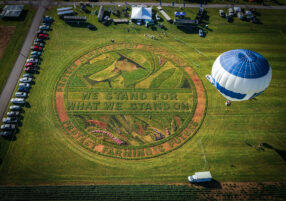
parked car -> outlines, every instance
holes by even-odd
[[[38,30],[37,32],[38,36],[40,34],[47,34],[47,31],[43,30]]]
[[[246,11],[245,12],[245,16],[247,21],[250,21],[253,16],[252,12],[248,10]]]
[[[90,25],[87,26],[89,30],[92,30],[93,31],[97,29],[95,25],[90,24]]]
[[[40,56],[38,55],[30,55],[30,58],[35,59],[39,59]]]
[[[33,46],[32,45],[31,50],[38,51],[42,51],[43,48],[40,46],[35,46],[37,45]]]
[[[38,34],[38,38],[43,39],[47,39],[48,35],[46,34]]]
[[[9,117],[13,117],[21,115],[20,114],[20,112],[14,111],[9,111],[11,112],[7,112],[7,116]]]
[[[22,75],[24,76],[22,77],[33,78],[34,77],[33,74],[27,73]]]
[[[204,37],[204,33],[202,29],[199,29],[199,35],[200,37]]]
[[[160,21],[161,19],[162,18],[158,15],[160,14],[156,14],[155,16],[157,21]]]
[[[38,38],[34,40],[34,44],[36,42],[44,43],[45,41],[42,39]]]
[[[44,43],[36,42],[34,42],[34,45],[39,46],[43,48],[44,47]]]
[[[18,80],[22,83],[31,83],[32,82],[32,78],[20,78],[20,80]]]
[[[26,67],[30,67],[35,65],[35,63],[29,62],[27,62],[27,64],[26,62],[24,66]]]
[[[12,111],[21,111],[22,107],[17,105],[12,105],[12,107],[11,105],[9,109]]]
[[[45,31],[43,30],[47,31],[51,28],[47,25],[41,25],[39,28],[39,29]]]
[[[12,124],[4,124],[2,125],[1,126],[1,130],[15,130],[16,129],[16,125]]]
[[[19,86],[20,87],[30,88],[30,84],[26,83],[20,83]]]
[[[5,130],[1,132],[0,131],[0,135],[3,137],[7,137],[10,136],[14,134],[14,130]]]
[[[17,118],[13,117],[6,117],[8,118],[3,118],[2,122],[6,124],[17,124],[18,120]]]
[[[25,98],[12,98],[11,101],[11,103],[15,104],[19,104],[22,105],[26,103],[24,99]]]
[[[43,23],[47,24],[51,24],[53,22],[53,18],[49,16],[45,16],[44,18],[43,16]]]
[[[27,92],[28,93],[29,92],[29,88],[21,87],[19,87],[18,90],[18,92]]]
[[[24,69],[26,73],[35,73],[37,71],[35,67],[27,67]]]
[[[245,17],[243,13],[242,12],[238,12],[237,15],[237,17],[241,20],[245,20]]]
[[[25,61],[28,63],[38,63],[40,61],[38,59],[30,58]]]
[[[23,92],[16,92],[15,95],[16,98],[26,98],[27,97],[27,93]]]
[[[36,55],[40,56],[42,52],[40,51],[34,51],[30,53],[32,54],[30,55]]]
[[[230,15],[226,14],[227,23],[228,22],[232,22],[233,21],[233,17]]]
[[[219,10],[219,14],[221,17],[225,17],[225,12],[223,10]]]

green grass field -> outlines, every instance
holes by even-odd
[[[187,176],[197,171],[210,170],[214,178],[218,181],[285,181],[285,135],[286,127],[285,84],[286,74],[285,70],[286,36],[286,13],[282,10],[259,10],[262,24],[254,24],[237,20],[230,24],[218,16],[218,9],[208,9],[209,19],[209,30],[205,38],[199,37],[197,33],[193,34],[186,33],[165,21],[166,31],[160,29],[154,30],[148,29],[143,26],[131,25],[112,25],[107,27],[98,23],[96,17],[92,15],[87,16],[89,22],[97,26],[98,31],[91,31],[86,28],[69,26],[56,17],[55,9],[46,13],[55,17],[55,21],[43,54],[40,74],[36,75],[35,82],[27,99],[31,108],[25,108],[24,117],[15,141],[0,140],[1,147],[0,185],[16,184],[27,185],[50,184],[85,184],[89,183],[106,184],[134,184],[143,183],[156,184],[187,183]],[[116,40],[114,44],[123,43],[151,45],[155,47],[165,49],[183,59],[200,76],[205,88],[207,99],[207,108],[206,115],[198,132],[187,142],[181,147],[169,153],[148,159],[134,160],[127,160],[104,156],[96,154],[80,146],[70,138],[59,124],[55,110],[55,88],[60,75],[79,57],[99,47],[113,44],[110,39]],[[226,51],[244,47],[258,52],[268,59],[273,71],[273,75],[270,87],[254,101],[248,101],[237,103],[233,103],[231,107],[224,107],[225,100],[217,91],[203,76],[211,72],[212,65],[217,56]],[[101,75],[90,75],[90,79],[98,80],[107,79],[105,71],[114,72],[101,63]],[[259,151],[254,148],[260,143],[266,143],[272,146],[272,150],[266,147],[264,151]],[[148,68],[149,64],[143,61],[152,57],[140,52],[134,55],[142,55],[142,66]],[[82,82],[81,75],[82,69],[70,84],[78,85]],[[132,78],[125,72],[125,84],[132,86]],[[153,79],[151,83],[154,88],[163,85],[160,80]],[[196,12],[186,9],[187,15],[193,17]],[[151,39],[144,34],[154,35],[158,40]],[[169,13],[173,12],[174,8],[165,8]],[[107,66],[109,59],[103,59]],[[131,59],[132,53],[127,53]],[[118,114],[117,121],[121,118]]]
[[[0,19],[0,26],[14,26],[15,28],[14,33],[10,39],[10,40],[1,59],[0,60],[0,91],[2,90],[17,58],[21,49],[25,39],[31,23],[33,19],[36,9],[30,6],[25,6],[24,9],[22,17],[19,18],[19,20],[8,20]]]

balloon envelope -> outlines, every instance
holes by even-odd
[[[272,71],[270,66],[266,59],[261,55],[251,50],[239,49],[228,51],[220,55],[215,61],[212,67],[212,71],[211,75],[206,76],[208,80],[212,83],[223,96],[229,100],[234,101],[241,101],[250,99],[255,97],[260,94],[269,86],[271,79],[272,75]]]

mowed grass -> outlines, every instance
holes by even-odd
[[[3,87],[4,87],[7,80],[15,62],[19,54],[28,31],[34,15],[36,11],[36,9],[31,6],[25,6],[22,14],[23,14],[19,19],[15,20],[4,19],[0,19],[0,26],[14,26],[15,28],[14,33],[10,39],[10,40],[1,59],[0,60],[0,91],[2,91]]]
[[[0,185],[15,184],[77,184],[92,183],[119,184],[150,183],[154,184],[187,183],[187,176],[197,171],[211,170],[214,179],[221,181],[285,181],[286,175],[284,171],[286,167],[284,154],[286,145],[286,108],[285,104],[286,82],[285,60],[286,46],[286,37],[284,28],[286,24],[286,13],[282,10],[260,10],[262,24],[256,25],[236,19],[231,25],[218,16],[218,9],[208,9],[210,30],[205,38],[201,38],[196,34],[188,34],[165,22],[164,23],[168,29],[165,36],[160,29],[156,31],[134,25],[113,25],[106,27],[98,23],[95,16],[88,14],[88,21],[97,26],[98,31],[91,31],[86,28],[78,28],[69,26],[55,16],[55,9],[46,13],[55,17],[53,28],[43,54],[40,74],[36,76],[35,83],[27,100],[32,107],[25,109],[24,119],[17,135],[16,141],[10,142],[1,139],[1,151],[2,163],[0,167]],[[54,110],[54,90],[56,82],[61,72],[76,58],[86,52],[102,45],[111,44],[111,38],[118,42],[143,43],[165,48],[185,59],[188,63],[200,76],[205,86],[207,97],[207,113],[201,127],[195,136],[182,147],[168,154],[155,158],[143,160],[122,160],[100,156],[85,150],[68,138],[57,122]],[[273,70],[273,77],[269,88],[254,101],[236,102],[229,107],[224,107],[225,100],[217,91],[203,76],[211,72],[212,64],[218,55],[226,51],[238,48],[244,48],[253,50],[258,52],[267,58]],[[267,143],[275,148],[258,151],[252,146],[260,143]],[[147,33],[155,35],[158,40],[153,40],[143,35]],[[194,10],[187,9],[187,15],[193,17]],[[167,8],[168,12],[173,12],[174,8]]]

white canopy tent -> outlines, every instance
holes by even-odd
[[[138,20],[142,20],[151,21],[152,19],[152,7],[147,8],[145,7],[139,6],[135,6],[133,7],[132,8],[131,19]]]

